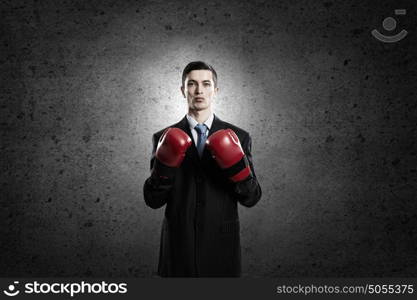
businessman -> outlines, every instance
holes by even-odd
[[[151,174],[145,181],[143,189],[145,202],[150,207],[156,209],[165,206],[165,212],[162,224],[158,270],[158,274],[163,277],[237,277],[241,275],[240,229],[237,203],[247,207],[252,207],[260,200],[262,192],[256,177],[252,161],[250,135],[242,129],[221,120],[212,112],[212,104],[218,92],[217,74],[213,67],[204,62],[196,61],[188,64],[183,71],[181,91],[188,104],[188,112],[182,120],[154,134],[152,156],[150,164]]]

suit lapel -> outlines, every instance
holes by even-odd
[[[224,129],[224,122],[219,119],[215,114],[214,117],[212,125],[210,129],[208,137],[209,136],[210,136],[215,132],[221,129]]]

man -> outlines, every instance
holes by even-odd
[[[144,200],[149,207],[156,209],[166,205],[161,235],[158,274],[163,277],[236,277],[241,275],[241,257],[239,219],[237,203],[247,207],[253,206],[260,200],[261,190],[254,171],[251,154],[251,138],[247,132],[233,125],[220,120],[212,111],[212,103],[218,91],[216,73],[212,66],[200,61],[188,63],[183,72],[181,91],[188,104],[188,114],[179,122],[153,135],[153,148],[151,162],[151,176],[144,182]]]

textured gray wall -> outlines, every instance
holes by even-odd
[[[251,277],[317,276],[417,276],[416,112],[416,11],[412,1],[200,1],[169,2],[160,0],[143,2],[123,1],[12,1],[2,3],[1,80],[1,241],[0,276],[154,276],[158,257],[160,230],[163,209],[153,210],[144,205],[141,186],[148,175],[152,133],[179,120],[187,111],[179,90],[182,68],[191,60],[205,60],[214,66],[219,74],[220,93],[214,108],[219,117],[248,130],[253,138],[254,165],[264,194],[261,202],[251,210],[241,207],[243,272]],[[407,8],[407,16],[396,16],[399,27],[410,30],[409,36],[397,44],[382,44],[369,35],[373,28],[381,29],[381,21],[397,8]]]

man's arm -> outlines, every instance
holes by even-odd
[[[251,175],[246,179],[242,181],[235,183],[233,189],[235,195],[237,199],[243,206],[250,207],[254,206],[260,199],[262,194],[261,188],[257,180],[253,165],[251,152],[252,142],[251,138],[248,134],[242,143],[242,147],[244,151],[250,167],[251,171]]]
[[[154,166],[156,162],[156,150],[159,138],[154,134],[152,139],[153,143],[152,157],[150,163],[150,169],[152,173],[150,177],[146,179],[143,188],[144,199],[146,204],[150,207],[156,209],[161,207],[167,203],[168,198],[173,186],[173,177],[166,178],[162,178],[155,173],[157,172],[153,172]]]

